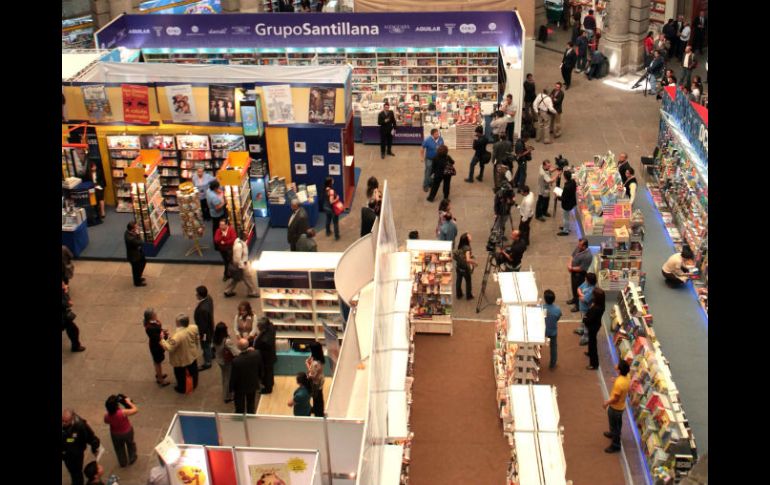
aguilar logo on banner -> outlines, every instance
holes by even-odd
[[[122,93],[124,121],[127,123],[146,124],[150,124],[149,99],[148,86],[122,84],[121,87]]]

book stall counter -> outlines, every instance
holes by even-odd
[[[453,271],[453,266],[451,250],[451,241],[407,240],[406,248],[410,255],[412,282],[412,302],[410,319],[417,333],[435,333],[452,335]]]

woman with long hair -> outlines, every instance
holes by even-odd
[[[163,373],[162,367],[162,363],[165,359],[165,351],[160,342],[167,333],[163,328],[153,308],[147,308],[144,312],[143,325],[149,340],[149,349],[152,357],[156,378],[156,383],[162,387],[168,386],[170,383],[167,379],[167,375]]]
[[[235,339],[245,338],[249,341],[249,345],[252,346],[254,341],[258,334],[257,319],[249,302],[244,300],[238,306],[237,314],[234,319],[233,327]]]
[[[331,236],[331,224],[334,223],[334,230],[335,240],[340,240],[339,229],[339,215],[334,213],[333,207],[340,199],[332,187],[333,183],[333,178],[329,175],[325,181],[325,203],[323,209],[327,216],[326,223],[326,235]]]
[[[439,186],[443,183],[443,195],[444,199],[449,199],[451,179],[456,173],[454,160],[448,154],[449,149],[446,145],[442,145],[437,148],[437,153],[432,162],[432,185],[427,201],[433,202],[438,191]]]
[[[312,383],[312,399],[313,397],[312,412],[315,417],[323,417],[324,413],[324,409],[323,388],[325,379],[324,372],[325,358],[321,344],[317,342],[312,342],[310,346],[311,355],[306,360],[307,376]]]
[[[593,291],[591,304],[583,320],[586,329],[588,333],[588,351],[584,353],[589,357],[589,364],[587,367],[588,370],[594,370],[598,368],[599,364],[597,345],[597,334],[601,327],[601,322],[605,309],[605,291],[601,288],[596,286]]]
[[[369,202],[374,202],[375,206],[373,209],[377,215],[379,215],[382,195],[379,187],[379,183],[377,179],[373,176],[368,179],[367,184],[366,197]]]
[[[294,391],[293,398],[288,402],[288,406],[293,408],[293,414],[296,416],[311,416],[311,407],[310,400],[313,390],[313,384],[305,372],[298,372],[296,378],[296,383],[298,384],[298,388]]]
[[[120,466],[123,467],[134,463],[137,459],[137,453],[136,444],[134,440],[134,431],[128,417],[138,413],[138,408],[129,397],[118,395],[112,395],[106,400],[105,405],[107,412],[104,417],[104,423],[110,425],[110,434]],[[123,409],[120,408],[122,403]]]
[[[463,298],[462,285],[463,278],[466,283],[467,300],[472,300],[474,297],[472,293],[472,285],[471,276],[473,269],[478,264],[472,255],[471,242],[472,239],[470,234],[466,232],[461,235],[459,241],[457,250],[455,250],[454,260],[456,265],[456,273],[457,277],[456,286],[456,292],[457,298]]]
[[[232,366],[231,365],[232,361],[240,352],[235,344],[229,336],[227,325],[223,322],[219,322],[215,327],[212,341],[214,349],[214,356],[216,361],[220,368],[222,381],[222,387],[223,399],[226,404],[233,400],[233,394],[230,389],[230,378]]]
[[[274,366],[277,360],[276,347],[276,328],[268,317],[260,317],[257,323],[259,334],[254,342],[254,348],[260,351],[263,363],[263,377],[262,381],[263,387],[260,394],[271,394],[274,386]]]

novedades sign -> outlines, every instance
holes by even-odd
[[[264,23],[257,23],[255,29],[255,33],[260,36],[276,36],[286,38],[293,36],[374,36],[380,34],[379,26],[375,25],[358,25],[347,22],[339,22],[329,25],[314,25],[307,21],[301,25],[295,26],[283,25],[285,26],[268,25]]]

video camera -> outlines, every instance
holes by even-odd
[[[515,195],[515,191],[508,181],[503,181],[499,189],[495,194],[494,203],[494,214],[499,217],[509,215],[511,207],[514,202]]]
[[[121,393],[115,395],[119,404],[121,404],[124,408],[128,408],[130,407],[126,401],[127,397],[127,396]]]
[[[562,170],[566,167],[569,166],[569,161],[560,154],[555,158],[555,163],[556,167]]]

